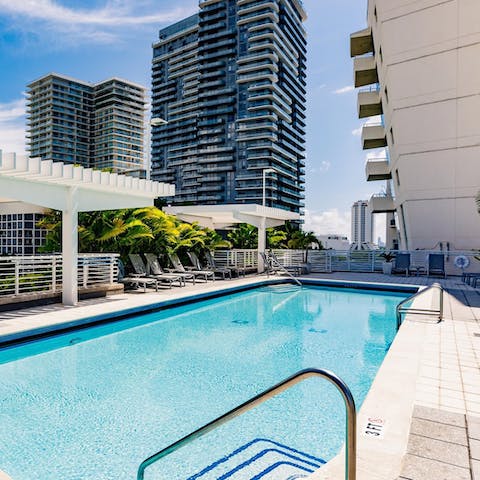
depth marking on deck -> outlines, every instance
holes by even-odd
[[[362,434],[367,437],[379,439],[384,437],[385,431],[385,426],[386,420],[379,417],[372,416],[368,417],[362,429]]]

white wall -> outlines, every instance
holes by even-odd
[[[372,27],[384,109],[386,130],[393,129],[394,142],[389,132],[387,135],[400,228],[406,233],[408,241],[401,244],[402,248],[432,248],[438,241],[449,242],[456,249],[480,249],[480,216],[476,210],[475,196],[480,189],[480,0],[417,0],[369,0],[369,22]],[[378,21],[373,17],[376,6]],[[388,103],[385,93],[385,86],[388,91]]]

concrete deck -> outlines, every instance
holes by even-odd
[[[407,316],[386,358],[358,415],[357,480],[480,480],[480,294],[454,277],[445,279],[418,277],[388,276],[381,274],[347,273],[334,273],[307,277],[339,281],[420,285],[428,285],[435,281],[441,283],[446,290],[443,321],[439,324],[431,317]],[[52,305],[10,312],[0,312],[0,342],[25,336],[83,324],[93,317],[100,320],[113,312],[136,309],[145,309],[181,298],[212,293],[222,288],[243,287],[268,279],[264,276],[212,282],[157,292],[123,294],[101,299],[84,300],[75,307]],[[344,479],[344,457],[340,454],[311,477],[318,479]],[[431,300],[426,296],[417,301],[416,306],[429,305]],[[371,435],[372,423],[378,435]]]

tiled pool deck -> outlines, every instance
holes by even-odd
[[[309,276],[308,278],[354,282],[429,285],[435,281],[441,283],[446,290],[443,321],[439,324],[431,317],[407,316],[392,346],[358,415],[358,441],[357,480],[480,480],[480,293],[463,284],[458,277],[451,277],[446,280],[422,277],[385,276],[381,274],[335,273]],[[266,277],[252,277],[230,281],[219,281],[156,292],[125,294],[94,300],[82,301],[77,307],[47,306],[0,313],[0,341],[17,337],[33,330],[39,333],[81,323],[85,319],[130,309],[146,308],[150,305],[213,292],[220,289],[250,285],[259,281],[266,281]],[[319,479],[344,479],[343,458],[341,454],[311,477]],[[368,421],[376,424],[380,435],[373,436],[366,433]],[[430,299],[418,299],[418,305],[430,305]]]

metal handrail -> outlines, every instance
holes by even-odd
[[[273,253],[274,252],[270,252],[267,254],[266,252],[265,257],[268,261],[269,261],[276,264],[279,268],[283,270],[287,275],[291,277],[291,279],[301,287],[302,283],[292,274],[281,264]]]
[[[356,480],[356,410],[354,398],[350,390],[343,380],[330,371],[319,369],[311,368],[302,370],[253,397],[245,402],[182,438],[143,461],[138,468],[137,476],[137,480],[144,480],[145,469],[149,466],[193,441],[201,437],[222,425],[282,392],[288,389],[292,386],[306,379],[314,376],[323,378],[331,382],[340,392],[345,402],[346,414],[346,428],[345,443],[346,447],[345,458],[345,480]]]
[[[413,314],[434,315],[438,315],[439,321],[441,321],[443,317],[443,299],[444,289],[439,283],[435,283],[427,288],[419,291],[413,295],[405,299],[398,304],[396,308],[397,330],[398,331],[401,325],[402,321],[402,314],[406,313]],[[419,308],[404,307],[405,304],[413,300],[417,297],[423,294],[427,291],[434,288],[439,289],[440,298],[439,305],[439,309],[437,310]]]

